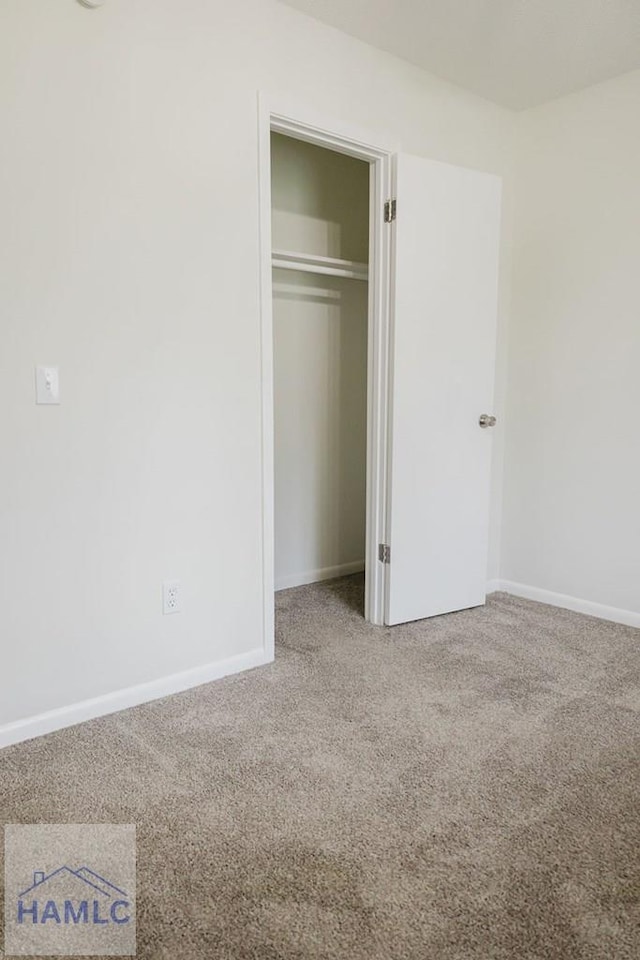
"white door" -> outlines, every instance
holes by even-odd
[[[492,429],[479,427],[479,416],[492,414],[496,328],[501,183],[495,176],[406,155],[396,157],[397,218],[394,222],[391,347],[391,433],[388,533],[390,552],[385,612],[388,625],[419,619],[483,604],[486,596],[489,494]]]

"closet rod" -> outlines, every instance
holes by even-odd
[[[342,299],[342,294],[340,290],[336,289],[332,289],[328,286],[320,287],[300,286],[300,284],[280,282],[274,282],[273,289],[274,296],[294,297],[298,300],[304,300],[306,299],[334,301],[339,303]]]
[[[366,263],[359,263],[354,261],[335,258],[315,256],[306,254],[275,250],[272,253],[272,267],[280,269],[286,269],[366,281],[368,277],[368,267]]]

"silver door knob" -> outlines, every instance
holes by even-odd
[[[496,422],[496,417],[491,415],[483,414],[479,417],[479,426],[482,428],[486,428],[495,426]]]

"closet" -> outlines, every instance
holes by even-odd
[[[271,208],[272,242],[275,516],[275,585],[277,590],[364,570],[366,518],[367,371],[370,168],[367,162],[294,138],[271,133]]]
[[[260,164],[263,366],[265,584],[281,589],[365,570],[365,616],[371,623],[393,625],[483,604],[486,596],[490,493],[492,416],[501,212],[501,183],[494,175],[380,147],[325,126],[311,125],[269,108],[265,103],[260,112],[260,157],[269,154],[270,164]],[[265,617],[273,617],[268,600]]]

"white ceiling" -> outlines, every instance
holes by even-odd
[[[289,5],[377,47],[401,57],[437,75],[507,107],[523,109],[640,67],[640,0],[285,0]]]

